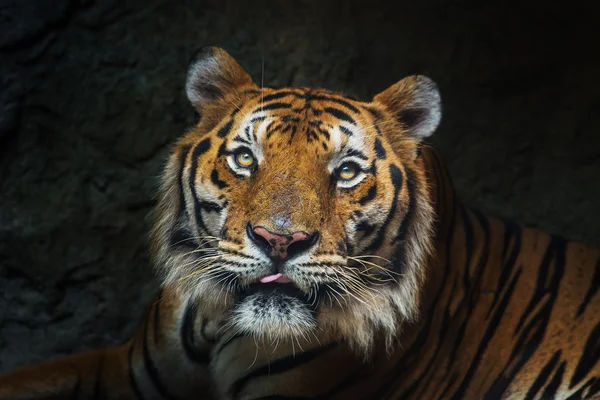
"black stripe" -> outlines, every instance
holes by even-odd
[[[267,364],[252,371],[235,382],[230,389],[233,398],[237,398],[240,393],[249,382],[249,381],[266,375],[271,376],[280,374],[308,363],[326,353],[338,345],[337,341],[309,350],[299,354],[291,355]]]
[[[502,394],[521,369],[535,353],[540,345],[545,334],[551,315],[552,309],[558,295],[558,289],[564,273],[566,244],[565,240],[557,236],[552,236],[541,264],[538,268],[538,278],[536,288],[528,305],[522,315],[514,334],[518,336],[507,365],[492,387],[493,393]],[[535,315],[531,315],[534,309],[538,310]]]
[[[577,314],[578,319],[585,311],[587,307],[591,302],[592,299],[596,294],[600,287],[600,260],[599,258],[596,264],[595,271],[592,281],[583,301],[579,307]]]
[[[256,116],[258,117],[254,117],[249,121],[253,124],[255,124],[257,122],[261,122],[265,120],[266,118],[266,116]],[[285,116],[284,118],[281,119],[285,119]]]
[[[554,299],[558,294],[558,288],[564,272],[565,256],[566,244],[563,238],[556,236],[552,236],[541,264],[538,269],[538,277],[535,290],[515,329],[515,333],[521,330],[533,311],[546,296],[548,293],[552,294]],[[552,277],[547,274],[552,270],[549,267],[554,258],[555,259],[553,273]]]
[[[133,368],[133,353],[135,342],[132,342],[129,349],[128,354],[128,362],[129,378],[129,382],[132,390],[137,399],[144,400],[145,398],[141,392],[139,387],[135,378],[135,374]]]
[[[525,400],[534,400],[537,394],[542,388],[554,370],[560,359],[561,350],[554,352],[552,357],[541,370],[534,382],[527,393]]]
[[[194,149],[192,155],[192,163],[189,177],[188,181],[189,187],[191,191],[194,203],[194,213],[199,230],[204,234],[209,233],[202,217],[201,212],[201,205],[195,189],[195,179],[198,167],[198,160],[200,156],[207,151],[210,146],[210,139],[207,138],[200,142]]]
[[[565,370],[566,366],[566,361],[563,361],[560,365],[553,378],[544,391],[542,395],[542,399],[555,399],[558,388],[560,387]]]
[[[273,121],[271,121],[267,126],[264,131],[267,132],[266,139],[270,139],[272,136],[274,134],[280,130],[282,128],[283,124]]]
[[[191,149],[191,145],[186,145],[188,146],[183,147],[179,158],[179,166],[180,164],[179,173],[179,187],[180,213],[184,214],[186,212],[184,192],[184,186],[183,177],[184,171],[186,164],[187,157]],[[210,140],[206,139],[208,140],[206,152],[210,146]]]
[[[218,172],[215,167],[211,173],[211,182],[220,189],[223,189],[228,187],[229,185],[224,181],[219,178],[219,176]]]
[[[360,110],[356,107],[345,100],[335,97],[331,96],[315,95],[311,95],[310,99],[316,101],[328,101],[333,102],[345,107],[351,111],[355,113],[360,113]]]
[[[178,217],[180,220],[187,216],[189,220],[189,217],[186,206],[184,190],[184,171],[188,154],[191,150],[191,145],[187,145],[182,148],[179,158],[179,169],[178,173],[179,183],[178,191],[179,199],[179,206]],[[178,229],[176,228],[171,231],[169,240],[172,248],[180,247],[186,247],[195,248],[194,240],[190,239],[190,234],[183,229]]]
[[[250,126],[247,126],[244,130],[248,132],[246,134],[248,138],[248,140],[245,139],[241,137],[237,136],[232,140],[238,142],[248,145],[251,145],[249,131]]]
[[[267,104],[261,106],[261,107],[256,108],[253,112],[253,114],[262,111],[271,111],[279,109],[287,109],[291,108],[291,104],[282,102],[275,102]]]
[[[223,207],[218,204],[214,202],[206,201],[200,201],[198,204],[201,209],[208,212],[215,212],[220,213],[223,209]]]
[[[239,106],[235,106],[237,107],[231,112],[230,117],[231,119],[235,118],[235,117],[238,113],[242,112],[242,110]]]
[[[368,190],[368,192],[360,199],[359,200],[359,204],[363,206],[365,205],[374,199],[375,199],[377,192],[377,185],[375,182]]]
[[[354,149],[351,149],[347,151],[346,150],[345,157],[356,157],[363,160],[368,160],[368,157],[362,152],[358,150]]]
[[[352,136],[353,134],[353,132],[347,128],[343,126],[339,126],[340,131],[346,135],[348,136]]]
[[[203,352],[198,349],[195,342],[195,321],[197,314],[197,309],[192,303],[188,303],[184,312],[183,322],[180,328],[180,340],[186,356],[191,362],[202,364],[207,364],[209,361],[209,355],[207,352]]]
[[[490,322],[487,327],[484,335],[478,346],[476,354],[470,367],[457,390],[452,398],[454,400],[460,400],[464,399],[464,395],[474,376],[482,360],[484,354],[487,350],[489,343],[495,334],[502,318],[514,293],[514,289],[523,271],[519,268],[515,274],[497,308]],[[502,391],[496,391],[499,389],[493,386],[484,397],[492,399],[499,398],[503,392],[505,388],[498,388]]]
[[[176,398],[168,389],[162,381],[158,370],[153,361],[151,356],[150,351],[148,344],[148,331],[149,317],[145,324],[142,343],[143,359],[144,365],[150,379],[161,396],[169,400],[176,400]]]
[[[371,115],[375,123],[377,120],[381,120],[383,117],[383,116],[380,111],[374,108],[370,107],[366,107],[366,109]]]
[[[374,230],[376,226],[372,224],[367,221],[368,220],[364,220],[357,223],[355,230],[358,232],[363,232],[364,236],[365,237],[366,237],[371,234]]]
[[[217,136],[221,138],[225,137],[230,131],[233,124],[233,120],[229,120],[223,127],[221,127],[217,133]]]
[[[225,141],[223,141],[219,147],[218,154],[217,152],[218,157],[221,157],[226,155],[230,155],[235,154],[232,152],[227,150]]]
[[[508,281],[514,269],[516,262],[521,251],[522,237],[522,230],[520,226],[510,221],[504,220],[504,234],[502,256],[502,270],[500,274],[492,303],[488,312],[487,319],[498,302],[498,301],[502,292]],[[506,256],[508,249],[512,243],[510,254]]]
[[[600,389],[600,379],[596,378],[591,378],[575,392],[570,395],[566,400],[583,400],[583,395],[588,388],[590,388],[589,392],[586,394],[586,398],[593,398],[594,392],[594,380],[598,386],[596,390]]]
[[[299,98],[303,98],[303,97],[300,93],[292,91],[281,91],[271,94],[267,95],[263,97],[262,96],[261,102],[264,103],[274,100],[280,99],[289,96],[293,96]]]
[[[405,241],[408,232],[408,228],[413,216],[415,211],[416,197],[416,184],[413,171],[411,169],[407,168],[405,172],[406,174],[407,192],[408,190],[409,201],[406,212],[401,223],[397,233],[392,243],[403,242]]]
[[[600,359],[600,323],[597,324],[588,337],[584,349],[570,381],[569,388],[572,388],[585,378],[586,376]]]
[[[372,120],[372,124],[375,128],[377,132],[377,136],[381,136],[382,134],[381,130],[379,126],[379,123],[383,117],[381,113],[377,110],[373,108],[369,107],[366,107],[367,111],[371,114]]]
[[[339,119],[355,125],[357,125],[356,124],[355,120],[346,113],[336,108],[330,107],[326,107],[323,111]]]
[[[386,159],[386,152],[379,138],[376,138],[375,143],[375,149],[376,157],[381,160]]]
[[[322,128],[322,127],[317,124],[316,129],[327,141],[330,140],[330,134],[327,130]]]
[[[597,377],[593,379],[594,382],[592,383],[587,395],[589,398],[593,398],[596,394],[600,393],[600,377]]]
[[[251,143],[252,139],[252,137],[250,133],[251,126],[249,125],[244,128],[244,133],[246,136],[246,141],[249,145]],[[253,121],[252,119],[251,123]],[[235,140],[238,138],[234,139]]]
[[[387,236],[387,232],[386,231],[388,226],[391,222],[396,214],[398,202],[399,201],[398,196],[403,183],[403,176],[401,171],[395,164],[390,164],[390,178],[394,188],[394,193],[390,210],[379,230],[374,240],[364,251],[365,253],[369,253],[381,246]]]

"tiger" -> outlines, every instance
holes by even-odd
[[[440,155],[426,142],[441,122],[441,98],[436,83],[422,75],[408,76],[367,101],[323,89],[299,87],[259,87],[237,61],[222,48],[206,47],[196,52],[188,67],[185,92],[199,119],[174,145],[162,175],[151,235],[152,259],[163,284],[135,336],[124,344],[22,368],[0,378],[0,399],[297,399],[579,399],[600,397],[600,250],[503,219],[489,217],[461,203]]]

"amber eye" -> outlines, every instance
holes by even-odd
[[[255,159],[252,153],[248,149],[242,148],[235,153],[235,160],[237,165],[242,168],[249,168],[253,167],[255,163]]]
[[[337,170],[337,175],[339,179],[343,181],[347,181],[351,180],[357,176],[360,170],[357,164],[350,162],[346,162],[341,165]]]

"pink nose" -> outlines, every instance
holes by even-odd
[[[300,231],[295,232],[290,235],[283,235],[272,233],[263,227],[259,226],[253,228],[251,231],[250,237],[263,248],[268,251],[271,258],[275,258],[283,260],[298,254],[303,251],[308,249],[314,243],[315,235],[310,235],[306,232]],[[295,244],[294,247],[290,245]]]

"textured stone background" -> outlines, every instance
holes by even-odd
[[[348,92],[367,98],[410,73],[426,73],[439,83],[445,105],[445,117],[434,143],[447,160],[459,192],[470,203],[491,214],[503,216],[600,246],[600,184],[600,89],[596,13],[583,3],[538,1],[422,0],[397,4],[381,1],[243,1],[0,0],[0,372],[46,358],[120,342],[132,333],[156,286],[147,257],[148,216],[158,175],[170,143],[191,122],[192,114],[181,90],[188,58],[198,46],[219,45],[229,49],[259,82],[264,59],[264,81],[271,85],[315,85]]]

